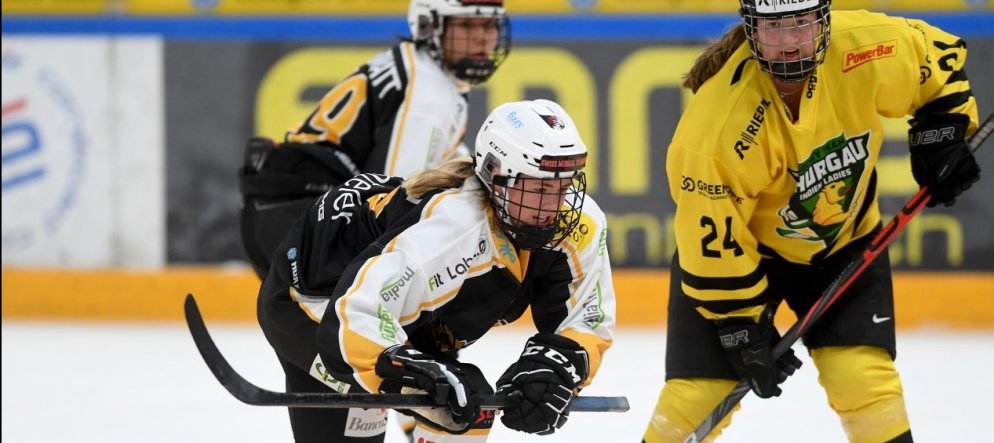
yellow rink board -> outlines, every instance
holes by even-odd
[[[173,267],[160,271],[101,270],[95,271],[6,268],[2,271],[2,316],[4,320],[120,321],[125,322],[182,321],[182,301],[187,293],[194,293],[208,322],[255,322],[255,302],[259,281],[248,267],[201,267]],[[894,280],[896,296],[897,326],[903,329],[934,327],[958,329],[994,329],[994,273],[895,273]],[[660,270],[615,270],[614,278],[618,304],[617,317],[619,327],[651,327],[665,325],[668,273]],[[781,307],[777,322],[783,328],[795,321],[787,308]]]

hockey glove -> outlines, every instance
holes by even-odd
[[[509,367],[497,382],[497,394],[510,395],[520,397],[520,402],[516,406],[503,409],[501,420],[506,427],[519,431],[544,435],[551,434],[564,425],[567,420],[575,390],[586,378],[589,372],[588,356],[585,350],[573,340],[559,335],[548,333],[539,333],[528,340],[524,350],[518,361]]]
[[[379,357],[375,367],[376,374],[384,380],[380,389],[381,393],[429,394],[437,404],[448,409],[418,409],[403,412],[413,414],[418,420],[451,433],[458,434],[466,431],[480,413],[480,397],[473,389],[462,367],[457,364],[442,363],[410,346],[404,345],[396,345],[386,349]]]
[[[957,196],[972,186],[980,178],[980,168],[974,156],[965,142],[965,133],[970,122],[969,117],[961,114],[933,114],[914,118],[911,122],[909,133],[909,143],[911,155],[911,164],[913,176],[919,185],[926,186],[931,197],[928,206],[932,207],[940,203],[946,206],[952,206]]]
[[[778,385],[783,382],[801,366],[802,362],[790,350],[774,362],[771,349],[781,338],[775,327],[771,323],[762,328],[750,319],[730,319],[719,323],[718,333],[721,345],[725,350],[727,359],[740,378],[748,379],[753,391],[761,398],[779,396],[782,392]]]

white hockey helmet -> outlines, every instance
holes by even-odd
[[[740,0],[740,13],[752,53],[762,69],[779,79],[788,82],[799,82],[804,80],[824,61],[830,38],[831,0]],[[798,30],[808,26],[813,27],[812,40],[800,41],[792,41],[788,44],[774,46],[769,42],[758,42],[756,36],[759,31],[771,32],[775,31],[784,34]],[[809,57],[804,57],[799,60],[783,61],[772,60],[764,56],[759,46],[764,45],[768,51],[793,51],[799,46],[809,44],[814,48],[814,53]],[[762,25],[761,21],[774,20],[777,28]],[[815,13],[813,21],[804,18],[811,13]]]
[[[541,100],[513,102],[498,106],[487,118],[476,137],[474,162],[477,176],[490,193],[492,205],[501,227],[518,247],[524,249],[551,249],[560,243],[578,224],[586,191],[584,169],[588,152],[571,118],[561,106],[553,101]],[[541,198],[565,199],[556,213],[554,222],[539,227],[519,217],[510,207],[530,209],[539,210],[534,207],[522,206],[522,202],[509,202],[507,189],[524,180],[560,180],[566,178],[572,181],[570,188],[564,195],[558,193]],[[519,188],[524,189],[524,182]]]
[[[408,13],[408,22],[413,42],[424,46],[440,65],[451,72],[458,78],[474,84],[485,82],[492,75],[507,56],[510,50],[510,26],[502,0],[411,0]],[[465,58],[447,66],[444,60],[442,38],[447,20],[452,17],[496,18],[499,32],[496,48],[484,60]]]

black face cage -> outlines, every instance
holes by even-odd
[[[541,214],[551,215],[551,211],[542,210],[546,199],[554,199],[558,202],[561,197],[558,193],[551,194],[522,191],[522,197],[529,194],[540,194],[538,207],[527,206],[520,202],[511,202],[508,198],[508,178],[504,176],[494,176],[493,183],[503,188],[499,191],[491,185],[490,198],[499,226],[519,249],[530,250],[550,250],[556,247],[576,228],[579,223],[586,192],[585,173],[577,172],[572,178],[572,185],[566,193],[564,201],[555,212],[555,219],[547,226],[536,226],[532,220],[522,220],[521,213],[527,211],[537,211]],[[556,179],[520,177],[515,180],[560,180]]]
[[[501,15],[497,17],[498,36],[496,46],[488,55],[487,59],[463,58],[446,66],[456,77],[472,84],[479,84],[487,81],[509,54],[511,41],[510,36],[510,21],[506,15]],[[438,48],[440,55],[443,48]],[[445,29],[443,23],[441,29]],[[444,36],[440,37],[444,40]]]
[[[824,61],[830,38],[830,2],[825,2],[817,7],[793,14],[764,15],[756,13],[755,9],[748,7],[739,10],[744,22],[745,32],[753,55],[759,63],[762,70],[785,82],[802,82]],[[798,60],[780,61],[769,59],[763,56],[763,52],[772,53],[779,52],[784,59],[788,53],[799,50],[806,45],[811,45],[815,49],[813,55]],[[767,35],[778,32],[780,33],[779,45],[758,42],[756,35],[763,30]],[[803,29],[808,26],[817,27],[811,40],[791,39],[789,34],[795,32],[802,34]],[[802,23],[798,20],[805,18],[812,12],[816,12],[814,21]],[[766,26],[764,30],[760,19],[766,20]]]

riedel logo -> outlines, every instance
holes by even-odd
[[[892,57],[896,55],[896,39],[884,42],[877,43],[870,45],[861,47],[847,52],[843,54],[843,63],[842,72],[848,72],[866,63],[883,58]]]
[[[756,9],[758,13],[765,14],[784,12],[801,11],[819,6],[819,0],[758,0],[756,3]]]

